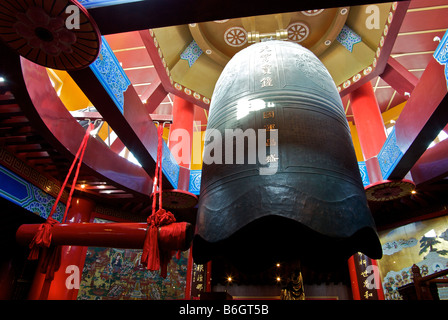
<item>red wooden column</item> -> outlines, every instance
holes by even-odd
[[[0,262],[0,300],[11,300],[12,294],[14,287],[14,280],[15,272],[13,264],[12,258],[11,258],[4,261]]]
[[[377,158],[377,156],[387,138],[386,131],[378,104],[371,83],[367,81],[367,83],[350,93],[350,102],[354,118],[354,122],[358,133],[359,140],[369,176],[370,183],[374,183],[382,180],[381,170]]]
[[[77,298],[78,288],[73,285],[80,282],[80,277],[82,273],[83,267],[84,256],[86,252],[85,247],[79,246],[62,246],[61,251],[61,263],[59,269],[55,272],[54,277],[50,284],[45,283],[45,274],[40,273],[41,258],[39,260],[38,267],[28,299],[33,300],[73,300]],[[95,210],[95,202],[86,198],[79,198],[73,197],[71,207],[66,218],[66,223],[76,223],[89,222],[91,213]]]
[[[350,93],[350,102],[359,139],[369,178],[371,184],[382,180],[381,169],[377,157],[387,138],[386,131],[379,107],[371,83],[367,83]],[[352,287],[353,299],[357,300],[372,299],[384,299],[381,287],[371,291],[367,290],[366,283],[366,267],[369,265],[376,265],[376,261],[372,260],[364,255],[357,253],[348,260],[349,271]],[[378,268],[370,268],[376,270]]]
[[[356,300],[384,300],[384,296],[378,266],[376,260],[371,259],[362,253],[358,253],[349,258],[348,263],[353,299]]]
[[[194,104],[175,95],[172,112],[173,118],[170,129],[168,146],[173,155],[180,167],[190,169],[193,138],[194,106]],[[187,271],[187,281],[185,293],[185,299],[191,299],[195,296],[191,294],[195,290],[193,282],[195,278],[194,274],[196,266],[193,262],[192,253],[192,246],[190,248]],[[184,183],[183,189],[188,190],[188,183]]]
[[[169,139],[169,148],[180,166],[186,168],[190,168],[191,156],[191,152],[193,137],[194,108],[194,104],[181,98],[176,96],[173,102],[173,121],[171,125]]]

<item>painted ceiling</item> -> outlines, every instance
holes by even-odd
[[[374,11],[369,11],[368,5],[314,10],[194,23],[151,29],[150,33],[157,49],[158,56],[150,55],[138,31],[107,35],[106,38],[120,63],[144,103],[161,79],[153,61],[160,58],[171,84],[176,90],[171,91],[153,113],[159,114],[170,114],[174,95],[180,94],[194,97],[196,102],[195,130],[205,130],[209,105],[215,84],[225,64],[238,51],[248,46],[254,41],[262,41],[268,38],[281,39],[298,43],[312,50],[326,66],[340,91],[349,87],[371,72],[375,66],[394,16],[396,4],[392,3],[377,4],[379,21],[368,21],[369,16],[373,19]],[[414,77],[419,79],[438,44],[437,39],[442,37],[448,26],[448,22],[445,18],[448,13],[448,5],[443,0],[414,0],[410,4],[394,43],[390,55]],[[386,82],[378,75],[371,80],[381,112],[385,112],[405,102],[409,96],[398,93],[393,84]],[[341,94],[348,120],[353,121],[348,95]]]

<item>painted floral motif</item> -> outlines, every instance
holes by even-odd
[[[131,83],[119,63],[104,37],[102,37],[102,45],[100,53],[97,59],[89,66],[103,85],[106,90],[114,101],[123,114],[124,98],[123,94]]]
[[[46,219],[50,213],[55,201],[55,199],[36,187],[32,186],[32,191],[34,199],[27,204],[24,208]],[[56,211],[54,213],[52,217],[57,221],[62,222],[63,215],[65,210],[65,206],[63,203],[59,203],[56,207]]]
[[[360,171],[360,173],[362,180],[364,186],[366,186],[370,184],[369,177],[368,178],[367,168],[365,162],[358,162],[358,166]]]
[[[396,142],[395,129],[393,129],[389,135],[383,147],[378,155],[378,161],[379,161],[383,179],[387,179],[396,164],[401,158],[403,155]]]
[[[46,193],[37,187],[0,165],[0,196],[43,218],[47,218],[52,208],[55,201],[54,197]],[[65,204],[59,202],[53,215],[53,218],[60,222],[63,216],[65,209]]]
[[[324,9],[314,9],[316,10],[311,10],[301,11],[301,13],[307,16],[316,16],[320,14],[320,13],[324,11]]]
[[[189,192],[193,193],[194,194],[199,195],[201,182],[202,172],[202,170],[191,170],[190,173]]]
[[[448,33],[447,31],[436,49],[434,53],[434,57],[440,64],[445,66],[445,76],[447,83],[447,87],[448,85]]]
[[[17,13],[17,17],[18,21],[13,25],[14,29],[18,35],[26,39],[29,46],[33,48],[37,48],[49,55],[56,56],[60,55],[62,52],[67,53],[72,53],[73,51],[71,45],[76,42],[76,35],[65,27],[65,20],[61,17],[50,17],[42,8],[33,6],[28,9],[25,13],[21,12]]]
[[[203,52],[202,50],[197,43],[193,40],[182,53],[180,56],[180,58],[187,61],[189,65],[190,69],[192,66],[200,56]]]
[[[337,39],[338,42],[351,52],[353,52],[353,46],[358,43],[362,41],[361,37],[357,34],[351,29],[347,26],[345,24],[338,36]]]
[[[163,172],[167,177],[173,185],[176,190],[178,184],[179,174],[180,169],[178,164],[168,147],[165,143],[163,143],[162,160],[162,170]]]
[[[303,41],[308,37],[309,33],[309,28],[306,24],[301,22],[296,22],[298,23],[291,24],[287,29],[288,35],[288,39],[291,41],[299,43]]]
[[[242,46],[247,43],[247,33],[245,29],[240,27],[232,27],[227,30],[224,35],[224,39],[226,43],[230,46],[234,47],[238,47]]]

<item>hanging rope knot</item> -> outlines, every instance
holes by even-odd
[[[158,210],[155,214],[148,217],[148,223],[153,224],[158,227],[171,224],[172,223],[176,222],[174,215],[170,212],[162,208]]]
[[[40,248],[44,247],[49,248],[51,243],[52,233],[52,227],[59,222],[51,217],[49,217],[46,221],[40,225],[38,230],[34,236],[29,246],[31,250],[28,259],[31,260],[36,260],[38,257]]]
[[[152,214],[147,219],[148,225],[143,248],[143,253],[141,258],[141,262],[148,270],[155,271],[160,269],[160,274],[164,279],[167,275],[167,266],[172,256],[172,250],[160,250],[158,238],[159,234],[159,229],[163,226],[167,226],[177,221],[172,213],[162,208],[162,182],[163,178],[162,171],[162,144],[163,126],[159,125],[157,129],[158,133],[158,142],[156,167],[154,181],[154,188],[152,206]],[[156,211],[157,198],[158,200],[158,210]]]
[[[160,250],[159,245],[159,228],[176,222],[174,215],[170,212],[160,208],[155,214],[150,215],[147,220],[148,226],[143,249],[143,253],[141,258],[141,262],[148,270],[155,271],[161,269],[161,273],[162,277],[166,277],[167,271],[167,265],[171,257],[171,251]]]
[[[30,260],[35,260],[39,258],[39,253],[41,248],[43,249],[42,256],[42,263],[40,272],[46,274],[46,280],[53,280],[54,274],[60,267],[61,246],[51,246],[52,234],[52,229],[54,225],[60,223],[52,217],[53,216],[69,178],[75,166],[76,162],[78,162],[70,192],[67,200],[67,204],[65,210],[62,220],[64,222],[70,207],[71,200],[79,173],[83,158],[87,145],[88,140],[90,136],[90,132],[94,129],[94,124],[90,123],[88,127],[75,157],[75,158],[63,183],[46,221],[40,225],[38,230],[30,243],[29,248],[31,249],[28,258]]]
[[[28,259],[30,260],[34,260],[38,259],[39,255],[39,248],[44,247],[49,248],[51,243],[52,232],[51,231],[53,226],[59,222],[52,217],[56,209],[66,185],[73,169],[75,165],[79,158],[78,166],[75,174],[64,214],[62,220],[64,222],[69,209],[72,196],[84,154],[90,134],[94,127],[93,123],[90,123],[87,129],[76,155],[63,184],[54,203],[46,221],[42,224],[40,226],[29,246],[31,250]]]

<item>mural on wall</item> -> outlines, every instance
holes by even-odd
[[[160,276],[159,272],[148,271],[140,262],[142,251],[141,249],[125,249],[94,247],[88,247],[77,299],[80,300],[162,300],[183,299],[185,295],[186,280],[189,251],[182,252],[179,260],[175,255],[168,266],[168,274],[165,279]],[[110,222],[105,220],[95,219],[95,222]]]
[[[413,223],[391,230],[380,233],[380,238],[383,249],[383,258],[378,261],[385,298],[387,300],[402,300],[397,288],[412,282],[412,273],[411,268],[414,263],[420,267],[422,277],[448,268],[448,216],[437,218]],[[445,296],[444,291],[445,289],[439,288],[439,297]]]

